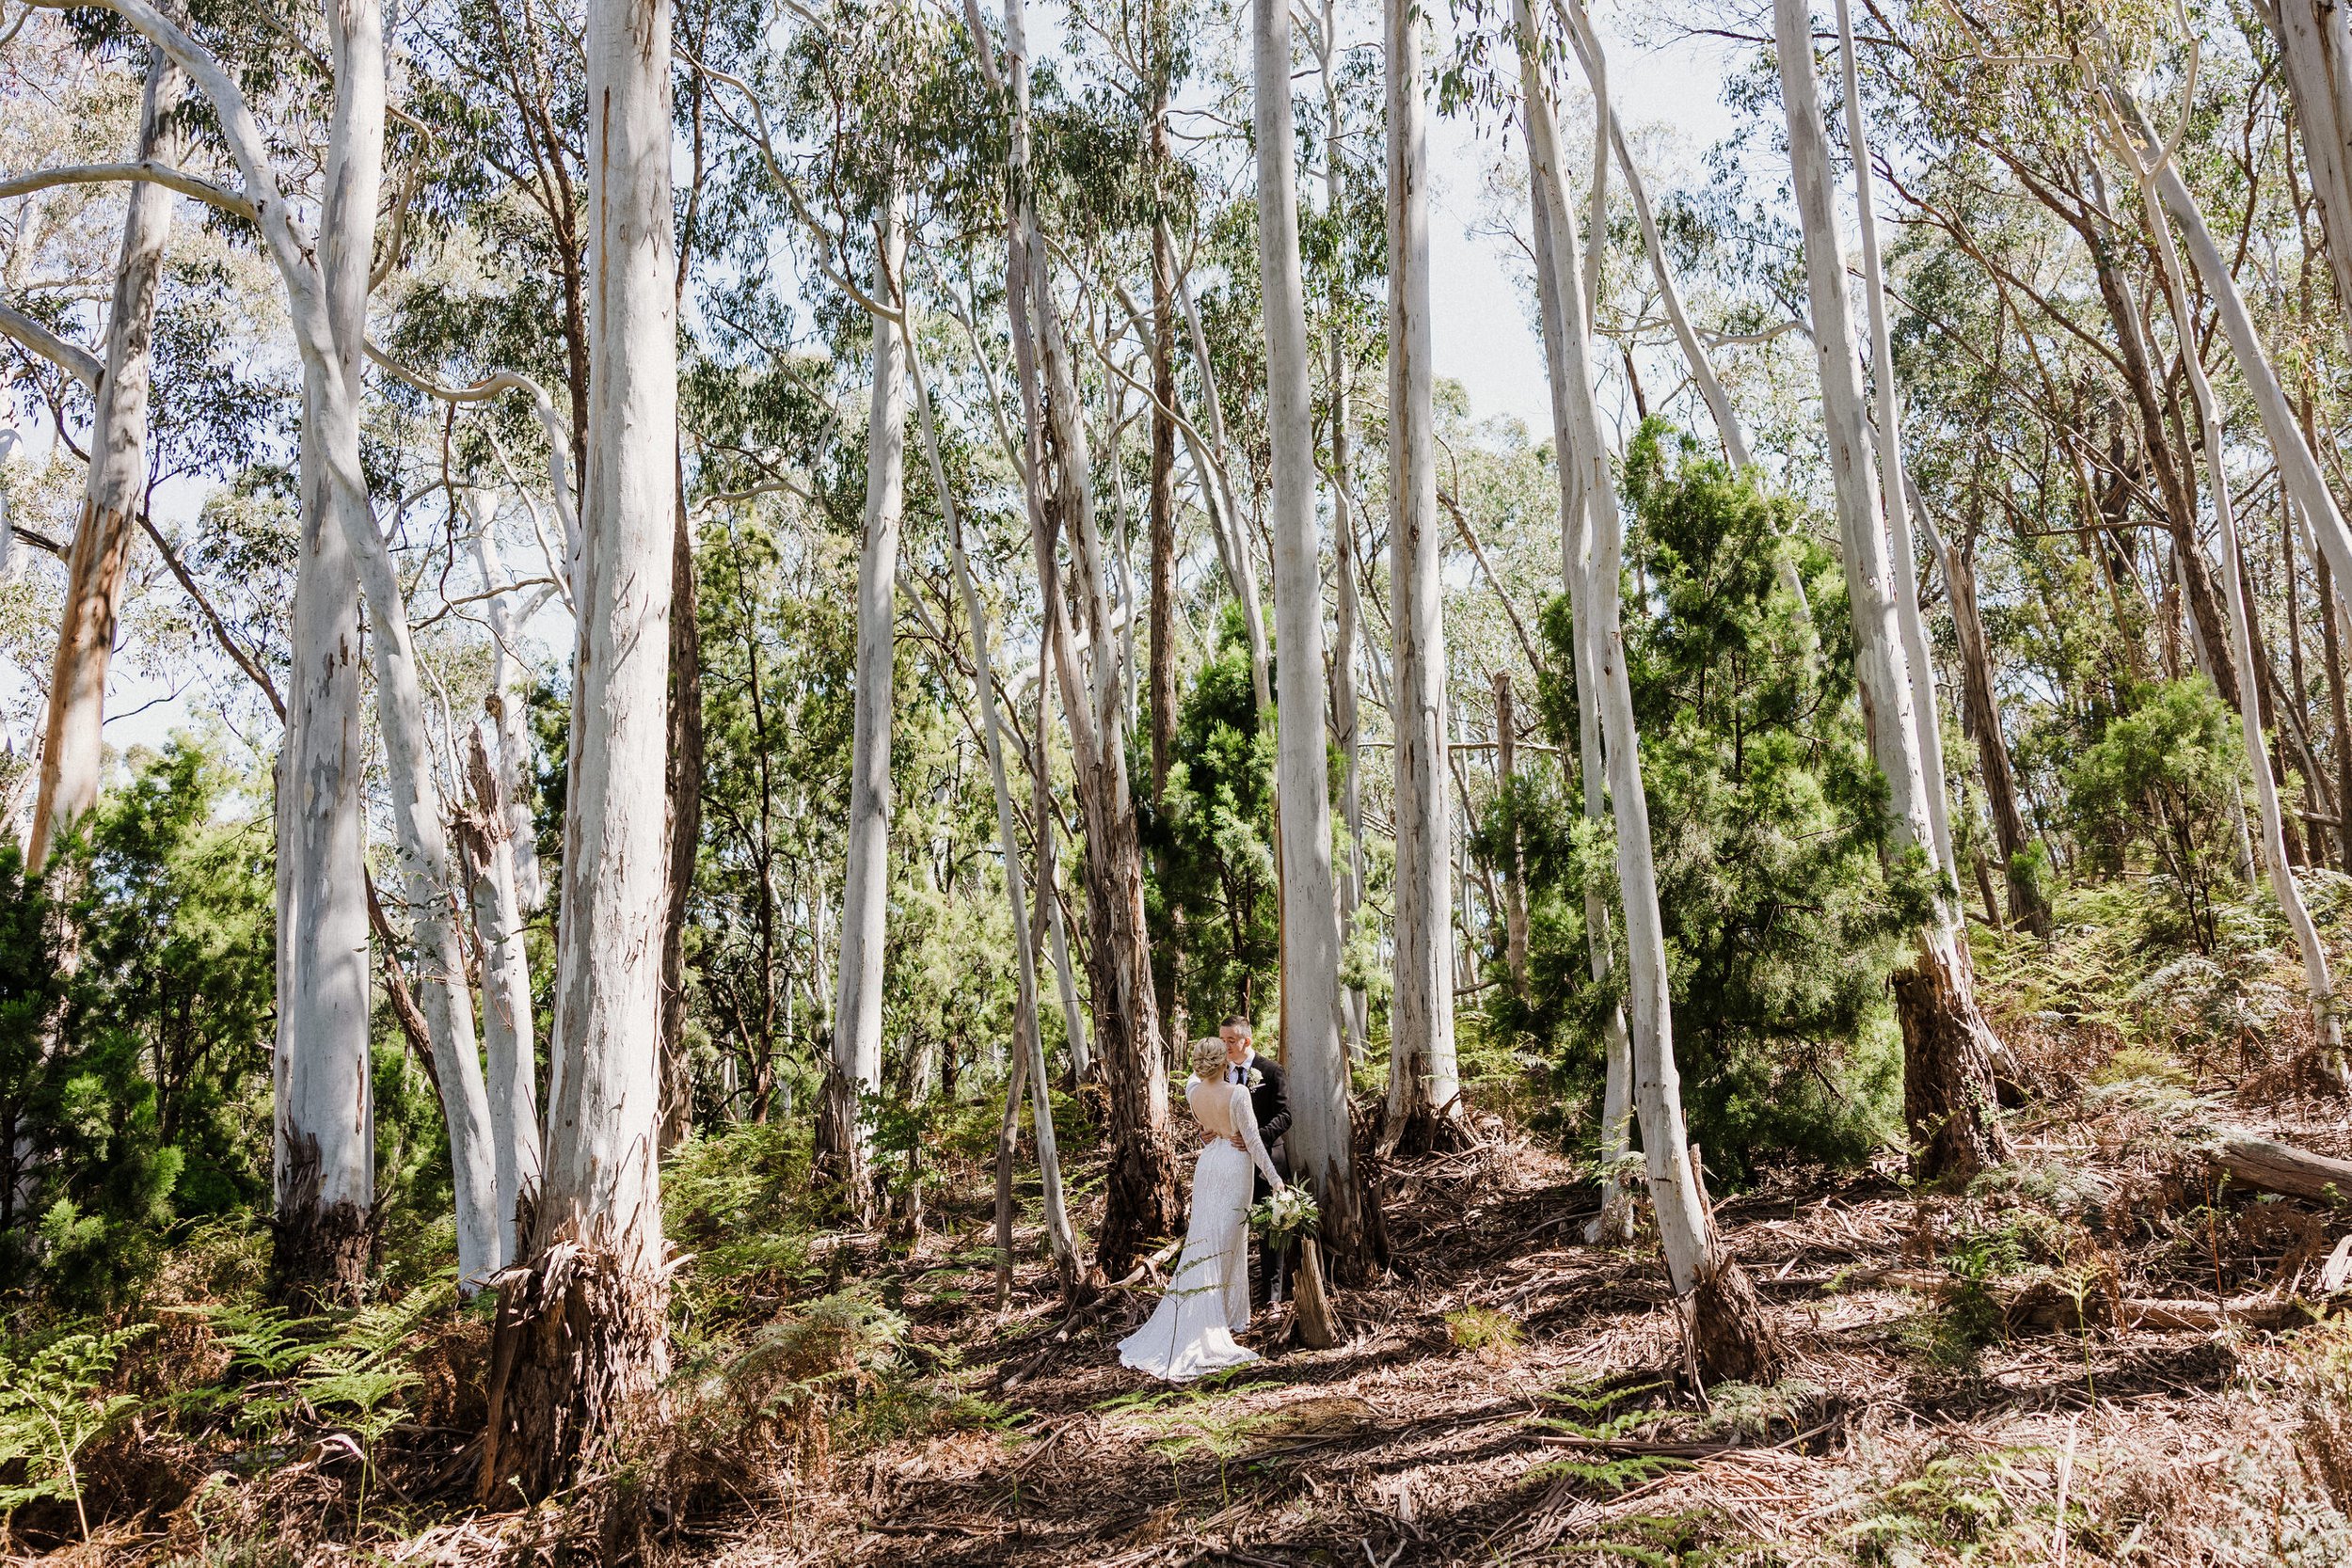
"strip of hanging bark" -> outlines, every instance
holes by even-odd
[[[1547,666],[1518,609],[1489,562],[1478,538],[1458,503],[1450,492],[1440,486],[1438,492],[1438,498],[1455,523],[1457,530],[1508,617],[1532,669],[1541,673]]]
[[[397,938],[389,925],[370,873],[363,873],[369,919],[382,951],[383,973],[388,1001],[411,1052],[422,1065],[439,1104],[441,1089],[429,1027],[396,958]]]
[[[692,1077],[685,1039],[688,1006],[683,941],[696,866],[701,819],[705,743],[700,644],[692,537],[685,499],[681,452],[678,462],[669,641],[669,677],[667,795],[669,805],[670,864],[662,936],[660,1147],[665,1153],[691,1133],[693,1121]]]

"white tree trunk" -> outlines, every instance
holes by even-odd
[[[450,1133],[456,1193],[461,1288],[478,1285],[493,1263],[492,1176],[485,1105],[462,951],[451,910],[452,868],[422,720],[422,707],[398,578],[373,517],[359,451],[361,377],[377,201],[381,186],[386,78],[381,13],[374,0],[336,0],[326,17],[336,82],[317,238],[302,234],[263,136],[234,77],[186,33],[145,0],[105,1],[165,49],[213,103],[219,131],[241,172],[255,221],[284,282],[306,382],[305,457],[319,464],[325,483],[319,495],[343,533],[374,624],[379,711],[398,845],[425,967],[424,1004]]]
[[[1085,819],[1089,953],[1096,1042],[1111,1101],[1111,1160],[1098,1257],[1104,1272],[1118,1276],[1174,1225],[1177,1211],[1163,1050],[1145,919],[1143,866],[1124,746],[1125,717],[1119,698],[1100,542],[1095,527],[1086,432],[1042,241],[1030,195],[1027,55],[1021,0],[1006,0],[1004,65],[1001,71],[976,0],[966,0],[966,14],[978,60],[990,87],[1008,92],[1013,109],[1007,239],[1007,296],[1025,417],[1021,467],[1035,564],[1045,611],[1044,644],[1061,686],[1073,758],[1074,791]],[[1056,548],[1066,523],[1074,561],[1079,610],[1091,657],[1082,671]]]
[[[591,250],[597,259],[589,303],[588,467],[583,482],[582,550],[545,1175],[526,1268],[513,1275],[502,1308],[480,1494],[543,1496],[594,1458],[612,1421],[653,1397],[667,1369],[666,1279],[658,1169],[661,953],[667,886],[668,626],[675,545],[676,395],[670,11],[663,0],[590,0],[585,33]],[[557,1330],[556,1324],[592,1325],[588,1335]]]
[[[59,834],[96,803],[100,785],[104,700],[119,607],[148,482],[147,437],[156,296],[175,198],[160,183],[131,182],[107,329],[104,375],[94,391],[95,409],[83,507],[69,556],[67,591],[50,686],[47,729],[25,867],[40,870]],[[134,159],[175,166],[184,157],[184,135],[169,122],[181,105],[185,79],[166,52],[151,44]]]
[[[1037,961],[997,705],[988,620],[972,580],[957,506],[940,452],[911,326],[902,325],[908,375],[912,383],[921,439],[939,502],[946,516],[958,587],[974,652],[976,690],[998,823],[1000,847],[1015,946],[1016,1001],[1014,1077],[1026,1080],[1039,1154],[1047,1237],[1064,1285],[1073,1284],[1081,1272],[1076,1239],[1067,1213],[1041,1040]]]
[[[505,803],[505,827],[515,863],[516,894],[524,913],[535,912],[545,902],[545,886],[537,851],[537,829],[526,791],[530,774],[529,720],[519,648],[522,624],[529,612],[517,613],[514,593],[500,591],[489,601],[485,611],[493,644],[490,692],[485,706],[497,738],[495,764],[501,797]],[[508,578],[491,531],[497,508],[493,499],[477,517],[474,543],[476,561],[486,590],[502,590]],[[562,463],[562,447],[557,448],[556,461]]]
[[[337,82],[318,247],[326,341],[305,345],[306,372],[316,356],[319,450],[331,476],[330,499],[347,538],[369,611],[381,737],[400,867],[421,964],[421,1004],[430,1031],[453,1167],[461,1291],[475,1290],[506,1262],[497,1246],[495,1163],[466,960],[451,901],[458,884],[433,769],[421,687],[399,576],[373,516],[360,459],[361,370],[365,361],[366,314],[382,168],[386,66],[380,8],[372,0],[342,0],[327,9]]]
[[[1898,589],[1871,468],[1873,446],[1846,286],[1846,270],[1811,43],[1811,18],[1804,0],[1775,0],[1779,60],[1790,142],[1793,193],[1802,220],[1810,305],[1840,536],[1856,641],[1856,667],[1872,750],[1889,785],[1888,811],[1899,847],[1918,846],[1932,857],[1935,851],[1906,655],[1896,602]]]
[[[1214,464],[1214,482],[1188,430],[1187,439],[1219,549],[1242,613],[1251,658],[1253,689],[1261,724],[1267,722],[1273,707],[1270,656],[1254,550],[1230,483],[1230,459],[1221,403],[1203,328],[1185,275],[1178,275],[1178,294],[1200,382]]]
[[[1869,146],[1863,118],[1849,0],[1836,0],[1849,150],[1852,159],[1878,419],[1876,431],[1881,500],[1891,548],[1891,590],[1903,647],[1921,767],[1924,800],[1937,863],[1957,888],[1933,666],[1918,603],[1915,550],[1908,513],[1899,424],[1899,400],[1885,305],[1886,293],[1874,210]]]
[[[2328,557],[2339,599],[2352,610],[2352,535],[2269,358],[2257,327],[2231,271],[2178,167],[2168,155],[2148,175],[2186,245],[2189,260],[2216,306],[2220,325],[2261,420],[2290,498],[2310,520],[2318,544]],[[2122,85],[2109,85],[2109,95],[2131,129],[2151,150],[2161,147],[2137,103]]]
[[[1077,991],[1059,893],[1054,885],[1041,884],[1046,895],[1053,961],[1073,1079],[1082,1080],[1092,1074],[1093,1059],[1086,1016]],[[1043,831],[1050,837],[1056,832],[1049,820]],[[1048,869],[1054,864],[1049,845]]]
[[[280,948],[276,1186],[282,1211],[360,1203],[372,1194],[372,1110],[367,1100],[367,946],[360,834],[357,586],[348,515],[358,474],[356,416],[357,347],[347,362],[337,352],[337,324],[360,325],[380,171],[383,77],[380,17],[368,0],[347,0],[328,11],[337,86],[324,217],[332,226],[363,210],[366,232],[359,245],[312,243],[299,230],[264,139],[234,77],[177,24],[145,0],[104,0],[173,60],[213,104],[216,124],[241,173],[256,224],[285,284],[304,370],[303,531],[297,589],[288,746],[280,763],[278,921],[295,939]],[[366,1235],[351,1231],[348,1212],[330,1220],[331,1236],[302,1241],[281,1233],[281,1275],[356,1285],[364,1266]]]
[[[1588,319],[1545,81],[1534,53],[1535,35],[1525,0],[1515,0],[1531,155],[1536,170],[1535,221],[1549,226],[1549,253],[1562,330],[1555,335],[1566,363],[1567,421],[1576,445],[1561,458],[1578,467],[1591,530],[1577,632],[1586,650],[1600,705],[1608,780],[1617,832],[1616,859],[1627,933],[1635,1106],[1641,1126],[1649,1190],[1673,1288],[1687,1307],[1703,1364],[1711,1374],[1769,1382],[1780,1356],[1777,1341],[1739,1269],[1721,1257],[1688,1146],[1674,1052],[1668,968],[1628,673],[1624,667],[1620,594],[1622,528],[1613,476],[1595,404],[1593,367],[1585,338],[1573,325]]]
[[[510,1261],[517,1257],[517,1206],[541,1181],[542,1149],[536,1094],[535,1025],[516,863],[506,794],[479,726],[469,729],[468,776],[473,800],[458,816],[458,831],[466,860],[472,914],[481,953],[484,1032],[487,1059],[487,1108],[492,1145],[498,1257]]]
[[[836,984],[824,1153],[835,1162],[854,1205],[863,1210],[869,1201],[867,1163],[870,1134],[861,1099],[880,1088],[891,800],[892,718],[895,703],[895,619],[899,526],[903,508],[904,429],[903,341],[888,322],[874,320],[864,541],[859,568],[854,719],[839,963]],[[885,274],[876,291],[883,298],[902,269],[904,253],[903,197],[895,191],[879,234]]]
[[[2253,646],[2219,411],[2201,361],[2197,332],[2172,233],[2146,171],[2141,170],[2141,187],[2147,221],[2163,261],[2169,306],[2201,429],[2217,523],[2234,657],[2247,678],[2241,682],[2239,705],[2245,755],[2255,784],[2264,856],[2275,895],[2296,942],[2304,964],[2315,1031],[2326,1059],[2341,1079],[2345,1078],[2342,1029],[2334,1008],[2331,973],[2324,943],[2297,885],[2287,857],[2282,812],[2265,741]]]
[[[1347,836],[1340,870],[1340,915],[1343,953],[1355,941],[1365,888],[1359,699],[1358,689],[1358,641],[1360,632],[1357,535],[1350,482],[1353,413],[1344,316],[1333,309],[1327,345],[1334,540],[1335,610],[1332,654],[1332,729],[1342,756],[1341,811]],[[1337,70],[1337,8],[1334,0],[1324,0],[1317,49],[1325,100],[1324,210],[1327,222],[1341,223],[1343,212],[1343,166],[1341,155],[1343,107]],[[1368,1053],[1368,998],[1360,988],[1347,987],[1342,992],[1343,1025],[1351,1062],[1361,1062]]]
[[[2336,0],[2266,0],[2263,8],[2280,40],[2280,63],[2290,91],[2306,159],[2306,170],[2319,205],[2337,299],[2348,343],[2352,343],[2352,22]]]
[[[273,1269],[281,1290],[340,1299],[355,1297],[365,1283],[370,1252],[374,1162],[370,1037],[369,927],[365,902],[359,594],[346,542],[326,500],[327,479],[313,449],[314,420],[305,418],[301,462],[300,541],[293,609],[285,743],[277,768],[277,1032],[273,1060],[275,1238]]]
[[[1714,420],[1728,459],[1735,468],[1747,467],[1752,459],[1740,420],[1689,316],[1667,259],[1643,176],[1629,150],[1621,121],[1612,112],[1609,117],[1610,139],[1634,205],[1647,260],[1660,291],[1661,301],[1687,363]],[[1553,0],[1592,85],[1597,105],[1607,107],[1606,56],[1581,0]]]
[[[1292,1172],[1312,1183],[1323,1206],[1323,1246],[1348,1269],[1361,1269],[1373,1246],[1354,1166],[1348,1066],[1339,1018],[1340,932],[1335,899],[1326,715],[1322,582],[1315,509],[1317,483],[1297,209],[1288,0],[1256,0],[1254,92],[1261,274],[1267,361],[1276,631],[1278,865],[1281,883],[1282,1052],[1293,1119],[1288,1138]]]
[[[1390,471],[1395,869],[1394,960],[1388,1122],[1383,1139],[1391,1147],[1407,1136],[1426,1142],[1434,1117],[1454,1116],[1459,1092],[1454,1022],[1453,840],[1447,762],[1447,659],[1442,617],[1443,534],[1437,517],[1430,309],[1429,212],[1425,109],[1421,76],[1422,18],[1407,0],[1383,0],[1387,57],[1388,163]]]
[[[1873,442],[1862,388],[1806,0],[1775,0],[1776,43],[1790,148],[1793,189],[1804,237],[1810,312],[1855,645],[1856,673],[1868,739],[1888,788],[1887,810],[1896,847],[1921,851],[1938,877],[1934,909],[1916,935],[1919,963],[1895,983],[1906,1040],[1906,1110],[1921,1174],[1968,1176],[2003,1152],[1992,1099],[1989,1052],[1994,1043],[1975,1006],[1972,975],[1949,867],[1939,860],[1931,797],[1935,789],[1925,760],[1899,604],[1914,586],[1896,575],[1871,470]]]
[[[1610,816],[1598,678],[1584,631],[1588,620],[1587,584],[1593,536],[1593,517],[1580,476],[1584,470],[1573,408],[1576,363],[1590,364],[1589,339],[1578,334],[1584,346],[1573,355],[1564,340],[1575,329],[1565,306],[1552,238],[1566,222],[1557,167],[1557,134],[1548,93],[1529,90],[1525,96],[1539,312],[1544,332],[1559,480],[1564,576],[1578,633],[1571,654],[1578,702],[1582,812],[1595,824]],[[1602,1174],[1603,1212],[1587,1226],[1587,1241],[1629,1240],[1634,1221],[1631,1193],[1619,1179],[1631,1146],[1633,1068],[1624,1008],[1613,1006],[1603,1024],[1604,1086],[1597,1155]],[[1613,968],[1613,942],[1607,902],[1598,888],[1587,886],[1583,898],[1591,977],[1605,985]],[[1534,20],[1524,3],[1518,8],[1518,25],[1533,30]],[[1634,185],[1639,209],[1647,207]]]

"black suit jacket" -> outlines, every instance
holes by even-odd
[[[1277,1167],[1287,1171],[1286,1149],[1282,1142],[1292,1119],[1286,1090],[1286,1074],[1277,1062],[1261,1054],[1251,1057],[1248,1067],[1259,1075],[1259,1081],[1250,1090],[1250,1099],[1262,1139]]]

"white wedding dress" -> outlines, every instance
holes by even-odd
[[[1276,1187],[1283,1185],[1263,1147],[1247,1085],[1191,1079],[1185,1097],[1194,1117],[1216,1139],[1202,1149],[1196,1164],[1187,1232],[1176,1273],[1148,1323],[1120,1344],[1121,1364],[1178,1383],[1260,1359],[1232,1338],[1249,1323],[1247,1217],[1252,1193],[1252,1164]],[[1230,1141],[1235,1135],[1245,1140],[1247,1155]]]

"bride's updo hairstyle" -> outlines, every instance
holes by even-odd
[[[1214,1081],[1221,1077],[1228,1063],[1226,1044],[1218,1037],[1197,1038],[1190,1047],[1190,1059],[1194,1075],[1205,1081]]]

